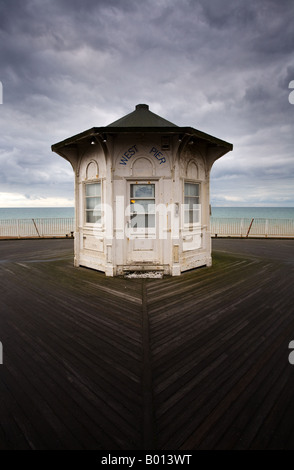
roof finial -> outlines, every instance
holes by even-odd
[[[137,104],[136,106],[136,110],[143,109],[149,110],[149,106],[146,104]]]

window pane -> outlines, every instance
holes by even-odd
[[[184,213],[184,223],[187,224],[192,224],[199,223],[200,219],[199,218],[199,210],[193,210],[195,211],[190,210],[186,210]]]
[[[200,222],[200,204],[199,187],[200,187],[199,183],[184,183],[184,202],[185,206],[184,211],[184,223],[192,225]]]
[[[101,222],[101,182],[97,183],[87,183],[85,186],[85,191],[86,195],[85,199],[86,217],[86,223],[92,223]]]
[[[92,223],[101,222],[101,217],[99,213],[96,214],[95,212],[91,211],[86,211],[86,222],[88,223]]]
[[[199,184],[197,183],[185,183],[185,185],[184,192],[185,196],[198,196],[199,194]]]
[[[155,215],[141,214],[138,214],[131,216],[131,227],[134,228],[154,228],[155,226]]]
[[[138,215],[136,214],[131,216],[131,227],[134,228],[145,228],[145,215],[142,214]]]
[[[132,214],[133,212],[142,213],[154,213],[155,211],[155,207],[154,200],[152,199],[141,199],[137,200],[131,200],[131,204],[130,205]]]
[[[101,183],[93,183],[89,184],[86,184],[86,196],[100,196],[101,194]]]
[[[184,203],[190,208],[188,209],[196,209],[198,207],[199,203],[199,198],[197,197],[185,197]]]
[[[97,206],[101,207],[101,198],[99,197],[90,197],[86,198],[86,209],[93,209]]]
[[[155,185],[153,184],[132,184],[131,187],[131,198],[154,198],[155,196]]]
[[[192,219],[191,223],[199,223],[199,210],[195,210],[190,212],[190,219]]]
[[[156,227],[155,226],[155,215],[148,215],[147,218],[147,227],[152,228]]]
[[[131,216],[131,227],[134,228],[154,228],[155,226],[155,214],[144,214],[136,213],[132,215]]]

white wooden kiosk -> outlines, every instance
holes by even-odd
[[[180,127],[151,112],[147,104],[138,104],[133,112],[105,127],[95,127],[51,146],[52,150],[70,162],[75,172],[75,254],[74,260],[75,266],[84,266],[105,272],[108,277],[134,271],[159,271],[165,274],[178,275],[183,271],[205,265],[211,266],[210,206],[209,201],[209,174],[214,161],[233,149],[231,144],[190,127]]]

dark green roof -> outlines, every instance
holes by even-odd
[[[130,113],[116,121],[108,125],[107,127],[177,127],[176,125],[154,113],[149,110],[149,106],[146,104],[138,104],[133,112]]]
[[[76,135],[55,144],[51,147],[53,151],[59,153],[59,150],[67,146],[81,142],[84,142],[88,139],[99,136],[103,141],[107,135],[116,134],[127,134],[142,133],[144,127],[144,133],[159,133],[167,135],[173,135],[178,134],[181,140],[184,136],[196,138],[224,148],[228,151],[232,150],[233,146],[229,143],[205,133],[191,127],[180,127],[170,122],[154,113],[149,110],[149,106],[145,104],[138,104],[133,112],[106,126],[102,127],[94,127]]]

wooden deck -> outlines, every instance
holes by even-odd
[[[140,279],[107,278],[101,273],[72,266],[73,240],[20,240],[0,242],[0,340],[3,346],[3,363],[0,367],[0,449],[133,449],[294,449],[294,367],[288,363],[288,344],[294,337],[294,240],[231,240],[217,239],[213,241],[214,255],[213,267],[194,270],[179,277],[148,280]]]

